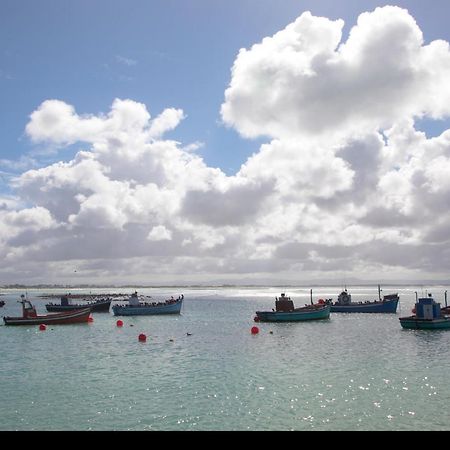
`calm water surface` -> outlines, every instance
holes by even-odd
[[[450,331],[403,331],[397,318],[411,313],[417,288],[384,288],[384,293],[399,292],[402,299],[398,315],[332,314],[329,321],[285,324],[259,324],[260,335],[250,335],[255,310],[274,308],[274,296],[281,294],[277,288],[227,289],[146,289],[139,292],[160,300],[183,293],[186,298],[181,316],[122,318],[126,326],[117,329],[112,313],[94,313],[94,323],[49,327],[43,333],[36,327],[0,327],[0,430],[416,430],[450,430],[450,357]],[[19,291],[5,291],[6,306],[0,310],[0,315],[20,315]],[[369,300],[377,297],[377,288],[350,288],[354,300]],[[309,301],[309,289],[297,288],[286,291],[298,307]],[[314,298],[336,298],[340,288],[315,288]],[[35,297],[43,292],[27,292],[40,314],[44,314],[46,300]],[[446,287],[434,287],[427,289],[441,302]],[[147,343],[138,343],[139,333],[147,333]]]

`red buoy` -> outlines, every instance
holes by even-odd
[[[138,336],[138,340],[141,342],[146,342],[147,338],[148,337],[144,334],[142,333]]]
[[[117,320],[116,325],[118,327],[122,327],[123,325],[123,321],[121,320]]]
[[[251,330],[251,334],[255,335],[259,333],[259,328],[255,326],[256,327],[252,327]]]
[[[46,329],[46,325],[44,324],[40,324],[39,326],[39,330],[41,331],[45,331]]]
[[[90,323],[94,322],[93,316],[92,318],[91,315],[88,319],[89,324]]]

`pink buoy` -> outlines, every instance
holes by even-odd
[[[259,328],[255,326],[256,327],[252,327],[251,330],[251,334],[255,335],[259,333]]]
[[[122,320],[117,320],[116,325],[118,327],[122,327],[124,325]]]
[[[40,324],[39,326],[39,330],[41,331],[45,331],[46,329],[46,325],[44,324]]]
[[[141,342],[146,342],[147,338],[148,337],[144,334],[140,334],[138,337],[138,340]]]

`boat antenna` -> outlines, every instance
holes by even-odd
[[[310,300],[312,306],[313,304],[313,291],[314,290],[310,289]]]
[[[445,303],[446,309],[448,307],[447,300],[447,289],[445,292]]]
[[[379,299],[381,302],[381,290],[382,292],[380,285],[378,285],[378,291]]]
[[[416,303],[418,302],[418,293],[419,292],[415,291]]]

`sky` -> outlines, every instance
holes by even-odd
[[[249,284],[383,282],[425,283],[450,280],[450,38],[448,1],[294,0],[216,0],[76,0],[0,0],[0,284]]]

